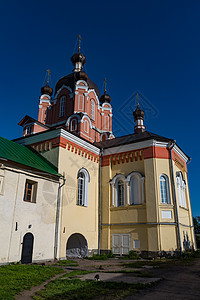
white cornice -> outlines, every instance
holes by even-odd
[[[25,138],[23,137],[20,139],[15,141],[16,143],[24,145],[30,145],[32,144],[46,141],[60,136],[66,139],[71,142],[75,143],[79,146],[84,148],[85,149],[94,153],[95,154],[99,155],[100,151],[100,149],[91,144],[84,140],[65,130],[61,128],[51,131],[47,131],[36,135],[29,136]]]
[[[188,161],[188,157],[186,155],[178,146],[178,145],[175,144],[175,146],[173,148],[176,153],[186,162]]]
[[[145,141],[133,143],[124,145],[116,146],[117,147],[108,148],[104,150],[104,155],[107,155],[119,153],[128,151],[137,150],[145,148],[154,146],[158,147],[165,148],[167,149],[168,143],[159,141],[153,139]],[[188,161],[188,158],[184,153],[178,146],[179,145],[175,145],[173,148],[173,149],[178,155],[181,158],[186,162]]]
[[[70,141],[77,144],[78,145],[86,149],[87,150],[92,152],[98,155],[99,155],[100,151],[100,149],[99,149],[93,145],[89,144],[87,141],[83,140],[76,136],[68,132],[63,129],[60,129],[61,133],[61,135],[64,139],[65,138]]]
[[[134,150],[136,150],[148,147],[153,146],[153,140],[149,140],[147,141],[134,143],[130,144],[122,145],[110,148],[104,150],[104,155],[107,155],[119,153]]]

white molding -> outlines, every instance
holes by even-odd
[[[78,80],[75,84],[75,90],[77,91],[79,89],[85,89],[83,90],[88,91],[88,85],[86,81],[82,80]],[[78,85],[81,83],[85,84],[83,85],[85,86],[81,85]]]
[[[94,92],[95,97],[96,97],[98,108],[99,109],[100,108],[100,104],[99,99],[96,93],[95,89],[88,89],[88,95],[90,92]]]
[[[24,145],[28,145],[40,142],[44,142],[44,141],[52,139],[60,136],[66,139],[70,142],[76,143],[79,146],[84,148],[89,151],[93,152],[94,154],[99,155],[100,151],[100,149],[95,146],[84,140],[83,140],[72,133],[69,132],[62,128],[60,128],[53,131],[47,131],[40,133],[36,135],[29,136],[25,138],[23,136],[21,139],[17,140],[15,140],[16,143]]]
[[[51,98],[48,94],[44,94],[40,96],[39,99],[45,101],[43,102],[51,100]],[[50,100],[44,99],[42,98],[46,97]]]
[[[105,149],[104,151],[104,155],[114,154],[123,152],[128,151],[137,150],[153,146],[164,148],[167,148],[169,144],[170,143],[158,141],[154,140],[156,139],[153,139],[149,140],[141,142],[137,142],[126,145],[122,145],[110,148]],[[184,153],[179,147],[177,144],[173,147],[174,150],[178,155],[181,158],[186,162],[188,161],[188,158]]]
[[[105,101],[102,105],[102,108],[107,109],[109,109],[105,107],[103,106],[107,105],[111,108],[110,109],[112,109],[112,107],[110,103],[106,102]]]
[[[69,124],[72,118],[78,118],[78,123],[82,122],[81,121],[81,119],[80,115],[76,114],[71,115],[69,118],[68,118],[66,122],[66,126],[69,126]]]
[[[40,99],[39,105],[40,104],[41,105],[43,103],[48,103],[50,106],[50,100],[44,99]]]
[[[71,133],[68,132],[61,128],[62,129],[58,129],[61,131],[61,136],[72,142],[77,143],[77,145],[78,145],[94,153],[95,154],[99,155],[100,151],[100,149],[91,144],[84,140],[83,140],[76,136]]]
[[[176,153],[186,162],[188,161],[188,158],[178,146],[179,145],[175,144],[174,148],[173,148]]]
[[[102,111],[106,111],[106,110],[111,112],[112,114],[112,108],[102,107]]]
[[[91,122],[91,120],[88,115],[84,115],[82,118],[81,123],[84,123],[84,119],[87,119],[89,122],[90,127],[92,130],[93,126]]]
[[[64,88],[68,89],[72,94],[72,90],[69,86],[63,85],[62,86],[57,92],[54,97],[54,100],[57,100],[57,97],[59,93],[60,93],[63,88]]]
[[[126,145],[122,145],[110,148],[105,149],[104,152],[103,156],[113,154],[129,151],[142,149],[145,148],[152,146],[153,146],[153,140],[147,140],[149,141],[138,142]]]

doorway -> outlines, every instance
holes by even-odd
[[[32,233],[27,233],[24,235],[23,242],[22,252],[21,259],[21,263],[24,264],[32,263],[33,246],[34,241],[34,237]]]
[[[67,242],[66,249],[66,256],[68,257],[72,257],[83,258],[87,256],[88,256],[88,248],[87,241],[83,235],[78,233],[75,233],[70,236]]]
[[[128,255],[131,247],[130,246],[130,241],[131,239],[130,234],[112,234],[112,250],[113,254],[122,255]]]

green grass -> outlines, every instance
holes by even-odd
[[[141,258],[140,255],[136,252],[132,250],[130,252],[129,250],[129,255],[119,257],[119,259],[126,260],[137,260]]]
[[[35,300],[58,300],[62,299],[73,300],[82,300],[93,299],[98,300],[102,299],[111,300],[121,299],[137,291],[151,285],[141,284],[130,284],[119,282],[115,283],[98,281],[81,281],[80,279],[64,280],[58,279],[49,283],[46,288],[38,292],[33,298]]]
[[[76,261],[70,260],[61,260],[57,262],[53,265],[56,266],[78,266],[78,263]]]
[[[29,289],[33,286],[36,286],[56,275],[64,271],[60,268],[44,266],[34,265],[28,265],[12,264],[10,265],[0,266],[0,300],[10,300],[14,299],[16,294],[20,293],[21,291]]]
[[[89,260],[107,260],[109,258],[114,258],[115,256],[110,250],[110,253],[106,254],[105,253],[101,254],[93,254],[93,256],[91,257],[86,258]]]
[[[64,275],[62,278],[67,277],[72,278],[76,278],[78,276],[87,274],[92,273],[96,273],[96,271],[79,270],[75,270],[71,272]]]

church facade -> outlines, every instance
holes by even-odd
[[[58,168],[58,173],[62,174],[65,180],[62,184],[60,201],[57,205],[57,222],[54,227],[57,234],[55,258],[62,259],[69,257],[84,257],[97,252],[108,252],[112,250],[113,254],[123,255],[128,254],[130,250],[138,251],[146,255],[156,255],[161,252],[176,252],[191,249],[196,249],[187,174],[187,163],[189,158],[177,144],[174,140],[146,131],[144,124],[144,113],[138,103],[134,114],[135,126],[134,133],[126,136],[115,137],[112,130],[112,113],[111,98],[106,91],[101,96],[97,87],[83,70],[87,58],[78,50],[71,58],[74,68],[72,73],[59,79],[55,87],[54,95],[48,79],[46,86],[42,87],[39,102],[38,120],[26,115],[19,123],[23,128],[23,137],[16,139],[16,143],[27,146],[31,146],[51,163]]]

